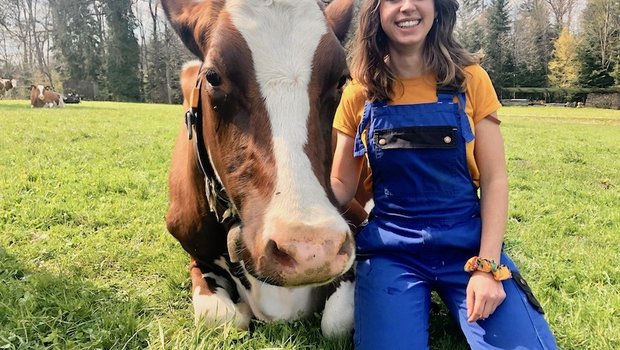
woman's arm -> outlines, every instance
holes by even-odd
[[[482,258],[491,259],[499,263],[502,245],[506,226],[508,202],[508,185],[505,162],[504,145],[498,123],[492,120],[497,117],[495,112],[490,114],[491,118],[484,118],[476,124],[476,140],[474,154],[480,175],[481,219],[482,224],[481,243],[478,256]],[[502,283],[493,279],[493,274],[477,271],[472,274],[467,289],[467,299],[468,321],[472,322],[489,317],[503,301],[506,296]]]
[[[363,157],[353,157],[354,142],[354,138],[339,131],[336,131],[336,143],[330,178],[331,186],[339,206],[343,206],[353,199],[357,190],[362,165]]]
[[[500,255],[507,221],[508,199],[508,185],[505,161],[504,144],[498,123],[489,118],[485,118],[476,124],[476,138],[474,152],[476,163],[480,172],[480,189],[482,229],[481,244],[479,253],[480,257],[494,260],[500,264]],[[497,118],[496,113],[491,113],[490,117]]]

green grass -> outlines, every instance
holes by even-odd
[[[181,106],[88,102],[54,110],[30,109],[28,101],[0,101],[0,349],[353,349],[349,339],[329,340],[320,337],[319,317],[288,324],[254,322],[251,333],[224,327],[213,329],[193,325],[186,254],[164,228],[164,217],[167,206],[167,171],[174,140],[182,119]],[[511,208],[505,248],[521,268],[546,310],[546,315],[562,349],[620,349],[620,173],[620,111],[542,107],[511,107],[500,109],[511,185]],[[432,313],[431,342],[433,349],[467,349],[462,337],[442,308]]]

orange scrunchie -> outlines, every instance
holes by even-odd
[[[464,267],[464,270],[470,273],[476,271],[488,272],[492,274],[494,279],[497,281],[501,281],[512,278],[512,274],[509,268],[505,265],[499,265],[493,260],[477,257],[479,256],[474,256],[467,261]]]

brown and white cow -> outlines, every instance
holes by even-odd
[[[4,96],[5,93],[10,90],[17,87],[17,80],[15,79],[0,79],[0,97]]]
[[[350,270],[354,260],[354,240],[348,225],[338,211],[329,183],[331,159],[331,124],[348,72],[342,43],[353,15],[353,0],[335,0],[326,7],[316,0],[162,0],[168,18],[186,45],[201,60],[185,66],[181,76],[186,108],[191,108],[177,138],[169,175],[170,204],[166,220],[168,229],[190,255],[190,271],[196,320],[217,324],[232,321],[238,327],[247,328],[252,316],[265,321],[292,320],[315,313],[323,308],[322,328],[325,335],[346,335],[353,327],[353,281],[341,277]]]
[[[31,85],[30,89],[31,93],[30,97],[31,103],[31,108],[39,108],[43,107],[47,108],[58,107],[64,107],[63,96],[59,93],[52,91],[49,86],[37,85]]]

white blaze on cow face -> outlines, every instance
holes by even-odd
[[[334,232],[347,232],[349,228],[328,199],[325,191],[312,171],[311,163],[304,151],[304,147],[308,141],[308,132],[307,125],[310,108],[308,89],[311,77],[313,58],[321,37],[329,31],[325,18],[316,1],[312,0],[305,1],[297,0],[252,1],[228,0],[225,6],[236,28],[244,38],[250,49],[258,82],[270,120],[276,164],[277,180],[276,189],[266,211],[264,234],[263,238],[266,243],[277,230],[272,223],[293,222],[315,227],[325,227]]]
[[[43,85],[38,85],[37,87],[38,93],[39,91],[38,99],[43,100],[44,100],[44,91],[45,89]]]

